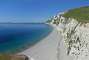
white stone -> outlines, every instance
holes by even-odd
[[[73,40],[77,41],[78,38],[80,42],[76,43],[72,43],[72,45],[69,55],[76,56],[75,60],[89,60],[89,23],[86,23],[85,25],[85,23],[81,25],[81,23],[80,23],[75,19],[71,18],[67,19],[67,20],[66,22],[66,18],[61,16],[62,17],[59,17],[61,15],[57,15],[58,17],[55,17],[59,19],[60,19],[59,23],[56,27],[58,31],[62,33],[63,37],[63,39],[66,45],[68,45],[66,47],[67,49],[69,45],[67,44],[69,43],[68,40]],[[70,36],[70,38],[67,37],[67,35],[68,33],[72,34]],[[78,47],[78,48],[74,48],[74,46],[77,47]],[[72,30],[73,32],[71,32]],[[79,50],[77,49],[79,48]],[[52,21],[52,23],[53,23],[53,22]],[[55,25],[55,24],[54,23],[54,25]],[[74,30],[75,31],[73,31],[73,30]]]

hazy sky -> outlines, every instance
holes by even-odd
[[[58,13],[59,12],[64,11],[68,9],[82,6],[88,6],[89,4],[89,0],[0,0],[0,22],[42,22],[46,21],[49,17],[54,15]]]

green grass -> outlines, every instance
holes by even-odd
[[[64,16],[66,18],[72,18],[76,19],[80,22],[87,22],[85,23],[89,22],[89,6],[84,6],[86,7],[82,7],[73,9],[68,10],[68,12],[66,12],[66,13],[61,16]]]

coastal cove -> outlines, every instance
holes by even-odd
[[[32,23],[30,24],[0,24],[0,53],[11,54],[17,53],[22,51],[32,46],[47,36],[48,36],[53,29],[54,28],[48,25],[49,24],[45,24],[41,23],[43,24],[39,23]]]

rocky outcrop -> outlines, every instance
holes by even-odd
[[[0,60],[32,60],[32,59],[25,55],[16,55],[4,54],[0,54]]]
[[[53,20],[51,21],[53,22],[49,22],[54,25],[55,25],[55,26],[59,32],[60,32],[63,37],[63,40],[66,47],[66,54],[72,56],[76,57],[75,58],[74,60],[89,60],[89,23],[83,23],[79,22],[75,19],[71,18],[67,18],[63,17],[60,13],[60,15],[55,16]]]

